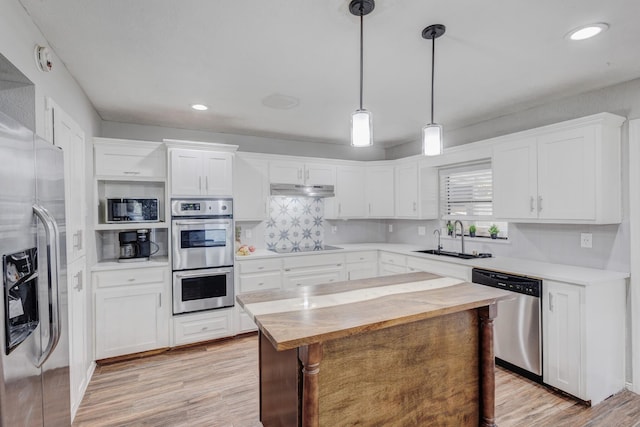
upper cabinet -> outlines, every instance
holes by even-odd
[[[328,218],[338,218],[342,219],[355,218],[366,218],[365,181],[365,167],[358,165],[351,166],[343,165],[338,165],[336,169],[335,197],[325,199],[325,216]]]
[[[428,166],[417,160],[400,163],[395,166],[395,217],[399,218],[416,219],[437,219],[438,215],[438,177],[436,168]]]
[[[235,160],[233,171],[234,218],[238,221],[261,221],[267,219],[269,214],[269,191],[268,168],[268,161],[263,159],[246,156],[244,153],[237,153]]]
[[[231,197],[233,192],[232,183],[232,173],[233,153],[182,148],[171,148],[169,152],[170,164],[170,192],[172,197],[179,196],[190,197],[197,196],[222,196]]]
[[[393,218],[395,213],[394,196],[394,168],[393,164],[386,164],[384,165],[366,166],[365,173],[365,193],[367,206],[367,216],[371,218]]]
[[[146,180],[166,180],[166,154],[164,144],[153,142],[100,138],[94,138],[95,174],[96,178],[107,178],[131,180],[141,179]]]
[[[288,184],[313,185],[335,185],[335,176],[336,166],[326,163],[304,163],[301,161],[281,161],[271,161],[269,165],[269,183]]]
[[[494,218],[516,222],[587,223],[601,224],[621,222],[622,216],[621,189],[620,127],[624,118],[605,113],[541,129],[536,133],[504,141],[495,145],[492,158]]]

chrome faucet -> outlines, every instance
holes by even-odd
[[[441,241],[441,233],[439,229],[435,229],[433,233],[435,235],[436,233],[438,237],[437,250],[438,254],[440,252],[442,248]]]
[[[460,224],[461,232],[461,253],[463,254],[465,253],[464,240],[464,228],[463,224],[460,220],[456,220],[454,224],[453,237],[455,240],[456,236],[457,225]]]

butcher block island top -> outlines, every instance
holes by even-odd
[[[260,406],[261,420],[264,426],[374,425],[397,426],[423,425],[494,426],[494,380],[493,319],[497,313],[497,301],[513,297],[508,292],[429,273],[414,273],[279,290],[250,292],[236,296],[238,303],[254,320],[260,332]]]

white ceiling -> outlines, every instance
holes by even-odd
[[[62,61],[83,88],[103,120],[343,144],[349,144],[350,114],[358,107],[359,73],[359,19],[348,12],[348,0],[20,0]],[[429,122],[431,41],[422,39],[421,30],[429,24],[445,24],[448,32],[436,41],[435,121],[450,129],[486,120],[562,97],[640,77],[640,0],[378,0],[374,11],[364,18],[364,107],[373,113],[375,144],[387,147],[419,138],[422,126]],[[578,43],[563,38],[571,28],[592,22],[608,22],[610,29],[596,38]],[[300,103],[292,109],[276,109],[263,106],[263,99],[274,94],[295,97]],[[205,112],[191,111],[189,105],[202,102],[211,108]]]

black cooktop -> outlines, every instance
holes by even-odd
[[[338,250],[344,248],[328,245],[322,245],[324,246],[305,247],[301,247],[279,248],[277,247],[273,248],[269,248],[269,250],[278,253],[286,253],[309,252],[319,252],[331,250]]]

